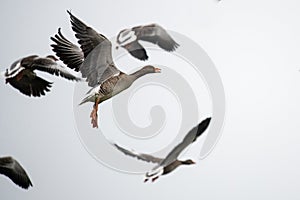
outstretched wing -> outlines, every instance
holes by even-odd
[[[31,64],[32,69],[35,69],[49,73],[53,75],[60,76],[69,80],[79,81],[82,79],[78,77],[77,77],[71,73],[64,67],[60,65],[51,59],[49,58],[44,58],[38,57],[33,60],[32,65]]]
[[[98,45],[102,42],[108,39],[103,35],[98,33],[92,28],[88,26],[76,17],[69,11],[67,11],[70,16],[72,26],[72,30],[76,33],[75,35],[76,37],[79,41],[78,42],[84,54],[84,57],[88,57],[86,56]]]
[[[112,76],[116,75],[120,73],[113,62],[112,55],[112,45],[110,41],[103,35],[98,33],[93,29],[85,24],[80,20],[73,15],[68,10],[71,20],[72,28],[75,33],[75,35],[83,51],[85,59],[79,70],[81,71],[83,77],[87,79],[89,86],[94,87],[107,79]]]
[[[136,32],[137,38],[140,40],[151,42],[151,43],[156,44],[163,49],[167,51],[174,51],[179,45],[179,44],[175,42],[165,29],[160,26],[156,24],[149,24],[151,25],[144,26],[140,26],[132,28],[132,30]]]
[[[25,189],[28,189],[32,184],[27,174],[23,168],[17,161],[10,157],[3,157],[5,158],[0,158],[0,174],[2,174],[8,177],[16,184],[21,187]]]
[[[74,71],[79,71],[79,67],[80,67],[84,59],[84,56],[82,50],[76,45],[71,42],[65,38],[61,32],[61,27],[60,29],[59,27],[57,35],[56,33],[55,36],[50,38],[56,44],[51,44],[52,49],[60,59],[65,64],[70,68],[76,70]]]
[[[184,137],[183,141],[173,148],[173,149],[159,165],[162,166],[166,166],[168,165],[177,159],[179,155],[186,147],[192,143],[208,128],[211,118],[207,118],[204,120],[198,125],[189,131],[185,137]]]
[[[35,75],[33,76],[35,77],[30,77],[25,73],[24,73],[26,69],[24,69],[16,76],[11,78],[7,78],[6,81],[6,82],[11,84],[13,87],[17,89],[22,93],[28,96],[39,97],[45,95],[46,92],[49,92],[51,87],[52,87],[52,83],[45,80]]]
[[[138,153],[133,150],[129,150],[122,147],[114,143],[113,142],[113,146],[115,146],[118,150],[122,152],[126,155],[137,158],[137,159],[142,160],[147,162],[158,163],[162,161],[163,159],[156,157],[153,156],[148,154]]]

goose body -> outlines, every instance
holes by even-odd
[[[35,55],[32,55],[19,59],[12,64],[10,68],[6,69],[4,75],[6,82],[13,86],[13,87],[17,89],[22,93],[28,96],[39,97],[45,95],[46,92],[49,92],[52,85],[52,83],[47,81],[40,77],[35,73],[36,70],[46,72],[50,74],[62,77],[69,80],[75,81],[79,81],[80,79],[66,70],[66,68],[56,63],[57,59],[53,56],[42,57]]]
[[[180,166],[183,165],[188,165],[195,164],[195,162],[194,161],[190,159],[186,160],[179,160],[178,158],[180,154],[187,146],[196,141],[196,140],[199,136],[203,134],[208,127],[210,123],[211,118],[207,118],[204,120],[188,132],[186,136],[184,137],[183,141],[173,148],[168,155],[164,158],[160,158],[153,156],[149,154],[141,153],[139,153],[133,150],[129,150],[122,147],[117,144],[113,143],[112,144],[120,151],[129,156],[134,157],[142,161],[156,163],[156,166],[149,171],[145,174],[145,182],[147,182],[150,178],[153,182],[154,181],[160,177],[160,176],[165,175],[170,173]]]
[[[147,60],[148,58],[147,52],[146,52],[145,48],[141,45],[139,41],[146,41],[152,43],[169,52],[173,51],[179,46],[163,27],[157,24],[148,24],[150,25],[139,26],[133,27],[129,29],[125,29],[119,32],[117,36],[117,44],[122,47],[126,49],[131,55],[140,60]]]
[[[57,34],[50,39],[54,42],[51,46],[58,57],[69,67],[82,73],[83,78],[86,78],[89,86],[92,87],[80,104],[80,105],[87,102],[94,102],[94,107],[91,113],[91,122],[93,127],[98,127],[97,118],[98,104],[118,94],[131,86],[134,81],[140,77],[150,73],[156,73],[160,72],[160,69],[148,65],[132,74],[127,74],[119,70],[114,64],[112,56],[112,44],[105,36],[97,32],[92,28],[88,26],[76,17],[69,11],[67,11],[70,16],[72,28],[79,43],[80,47],[65,38],[59,29]]]
[[[156,175],[155,176],[153,179],[154,182],[159,176],[168,174],[175,170],[177,168],[182,165],[186,165],[195,164],[195,162],[190,159],[186,160],[180,160],[176,159],[176,160],[165,166],[160,166],[156,168],[151,170],[152,176]],[[138,153],[133,150],[129,150],[122,147],[115,143],[112,143],[118,150],[122,152],[126,155],[137,158],[137,159],[142,160],[146,162],[149,162],[158,164],[164,160],[163,158],[156,157],[149,154],[139,153]],[[145,182],[148,181],[149,178],[145,178]],[[149,176],[148,171],[146,175],[147,176]]]
[[[32,184],[26,172],[20,164],[16,160],[11,157],[1,157],[0,160],[0,174],[4,175],[11,179],[15,184],[23,188],[24,189],[28,189]]]

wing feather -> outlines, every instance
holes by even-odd
[[[74,71],[79,71],[79,67],[80,67],[84,59],[84,56],[82,51],[78,46],[74,44],[64,37],[62,33],[61,34],[61,30],[59,27],[57,35],[56,33],[55,36],[50,38],[56,44],[51,44],[52,49],[60,59],[65,64],[70,68],[76,70]]]
[[[72,28],[75,33],[76,38],[77,38],[82,50],[84,54],[85,59],[83,63],[79,69],[85,79],[86,78],[90,87],[94,87],[99,84],[111,77],[116,75],[120,73],[120,70],[117,69],[113,61],[112,56],[112,45],[110,41],[103,35],[98,33],[93,29],[85,24],[80,20],[68,11],[71,19]]]
[[[23,73],[23,75],[10,78],[9,78],[5,80],[13,86],[13,87],[17,89],[22,93],[28,96],[39,97],[45,95],[46,92],[49,92],[51,87],[52,87],[52,83],[45,80],[35,75],[33,76],[35,77],[30,77],[25,73],[23,72],[27,69],[25,69],[19,73]]]
[[[184,138],[183,141],[173,148],[173,149],[165,158],[159,165],[162,166],[166,166],[170,164],[176,160],[181,152],[189,145],[192,143],[208,128],[211,118],[207,118],[204,120],[199,124],[195,127],[190,130]]]
[[[32,69],[35,69],[52,74],[53,75],[60,76],[69,80],[78,81],[82,80],[78,77],[77,77],[71,73],[64,67],[56,63],[56,62],[49,58],[42,58],[38,57],[33,60],[32,65],[31,64]]]
[[[133,150],[129,150],[122,147],[114,143],[113,142],[113,146],[115,146],[118,150],[122,152],[126,155],[137,158],[137,159],[148,162],[157,163],[161,162],[163,160],[160,158],[156,157],[149,154],[138,153]]]
[[[21,187],[25,189],[28,189],[32,184],[30,179],[26,172],[23,168],[16,160],[11,157],[2,157],[4,158],[0,158],[0,174],[2,174],[6,176],[11,179],[14,183]]]
[[[167,51],[174,51],[178,46],[179,48],[179,44],[174,41],[174,40],[168,33],[165,29],[160,26],[156,24],[151,24],[151,25],[135,27],[134,26],[133,30],[136,31],[137,38],[140,40],[151,42],[151,43],[156,44],[163,49]]]
[[[80,41],[77,42],[81,45],[81,49],[83,50],[84,56],[85,57],[98,45],[105,40],[107,40],[107,38],[103,35],[98,33],[92,28],[88,26],[76,17],[69,11],[67,11],[70,16],[72,27],[73,31],[77,34],[75,34],[76,38]]]
[[[143,46],[137,41],[130,43],[123,47],[126,48],[131,55],[140,60],[143,60],[144,61],[148,59],[148,56],[145,49],[144,50]]]

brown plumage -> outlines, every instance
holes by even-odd
[[[66,70],[66,68],[56,63],[57,59],[52,55],[45,57],[40,57],[36,55],[32,55],[20,59],[16,61],[12,64],[10,68],[6,69],[4,76],[6,80],[6,84],[7,82],[22,93],[28,96],[39,97],[44,95],[49,92],[52,85],[52,83],[45,80],[37,75],[34,71],[36,70],[49,73],[50,74],[62,77],[68,80],[77,81],[82,80]]]
[[[87,102],[94,102],[93,110],[90,115],[91,121],[93,127],[98,127],[98,114],[97,116],[98,108],[98,104],[108,99],[130,87],[133,82],[140,77],[150,73],[156,73],[160,72],[160,69],[150,66],[146,66],[132,74],[127,74],[119,70],[114,64],[112,56],[112,44],[105,36],[97,32],[92,28],[88,26],[76,17],[69,11],[67,11],[70,16],[72,27],[73,30],[80,46],[79,47],[68,40],[63,36],[59,28],[58,33],[50,39],[56,43],[51,45],[57,56],[69,67],[82,73],[83,78],[86,78],[88,85],[93,88],[87,93],[87,97],[83,99],[80,105]]]

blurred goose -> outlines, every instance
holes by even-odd
[[[131,55],[138,59],[143,60],[147,60],[148,56],[144,47],[139,43],[140,39],[142,41],[152,42],[150,43],[156,44],[161,48],[165,50],[170,52],[175,50],[179,45],[172,38],[167,32],[166,30],[157,24],[152,24],[148,25],[142,26],[137,26],[130,29],[125,29],[119,32],[117,36],[117,44],[122,47],[126,49]]]
[[[37,75],[34,71],[37,70],[49,73],[53,75],[60,76],[66,79],[74,81],[79,81],[80,79],[72,74],[66,70],[66,68],[56,63],[57,59],[54,56],[50,55],[46,57],[40,57],[36,55],[31,55],[26,57],[25,57],[18,60],[13,63],[10,68],[6,69],[7,70],[3,73],[7,83],[11,84],[13,87],[17,89],[22,93],[28,96],[39,97],[45,95],[45,92],[49,92],[52,85],[52,83],[45,80]]]
[[[132,157],[148,162],[157,163],[157,165],[150,171],[145,174],[145,181],[143,182],[147,182],[150,179],[152,179],[152,182],[159,178],[159,176],[168,174],[174,170],[178,167],[182,165],[188,165],[195,164],[195,162],[194,161],[190,159],[182,161],[183,160],[178,160],[178,158],[180,154],[187,146],[196,141],[197,138],[208,128],[211,118],[208,118],[204,120],[199,124],[188,132],[181,143],[180,143],[175,147],[173,149],[165,158],[160,158],[147,154],[135,152],[134,150],[128,150],[114,143],[112,143],[116,148],[125,154]]]
[[[161,69],[149,65],[131,74],[127,74],[119,70],[115,65],[112,58],[112,43],[103,35],[98,33],[92,28],[86,25],[69,11],[67,11],[70,16],[72,27],[79,44],[80,44],[80,48],[65,38],[59,29],[57,34],[50,39],[56,43],[51,45],[57,56],[69,67],[82,73],[83,78],[86,78],[88,85],[93,88],[88,91],[86,98],[83,99],[80,105],[87,102],[94,102],[94,107],[90,115],[93,128],[98,127],[97,118],[98,104],[112,97],[130,87],[135,80],[149,73],[159,73]]]
[[[9,178],[16,184],[24,189],[28,189],[32,184],[27,174],[23,168],[16,160],[11,157],[1,157],[0,160],[0,174],[7,176]]]

